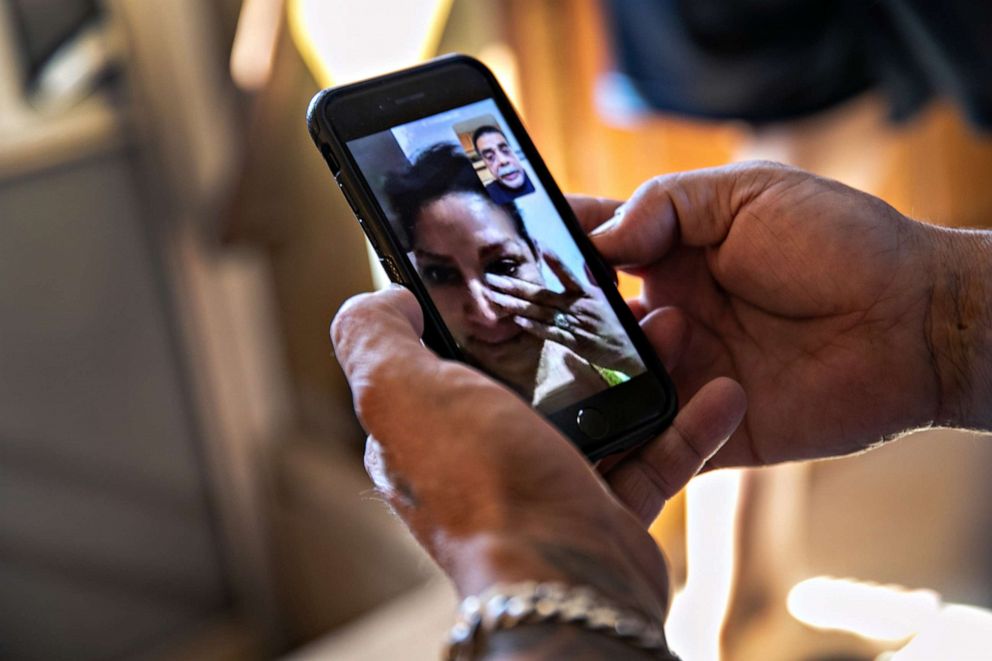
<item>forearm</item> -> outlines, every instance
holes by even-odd
[[[929,325],[930,347],[940,392],[940,400],[936,424],[992,432],[992,231],[940,230],[936,232],[934,278]]]

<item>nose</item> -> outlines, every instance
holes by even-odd
[[[499,322],[501,318],[493,306],[487,295],[488,289],[479,279],[473,279],[468,282],[469,296],[467,315],[470,321],[481,326],[492,326]]]

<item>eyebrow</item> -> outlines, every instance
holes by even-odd
[[[431,260],[447,263],[451,263],[454,261],[452,257],[445,255],[436,254],[431,252],[420,249],[415,249],[414,252],[418,257],[425,257]]]
[[[515,241],[509,240],[502,241],[488,244],[481,247],[478,252],[480,258],[486,258],[494,253],[505,252],[506,248],[513,245]],[[418,258],[423,257],[434,261],[448,264],[455,262],[454,258],[446,255],[442,255],[419,249],[415,249],[414,252]]]
[[[503,147],[508,147],[509,145],[508,141],[503,137],[501,141],[499,142],[493,147],[484,148],[482,151],[485,151]]]
[[[507,247],[512,245],[514,242],[510,240],[505,240],[503,241],[489,244],[480,248],[479,255],[482,258],[488,257],[494,253],[501,252],[505,252]]]

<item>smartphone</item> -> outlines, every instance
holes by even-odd
[[[390,279],[411,289],[422,305],[425,321],[424,343],[443,357],[464,361],[508,385],[569,437],[590,460],[635,447],[669,425],[677,409],[676,395],[668,375],[615,286],[615,274],[589,242],[493,74],[481,62],[464,55],[447,55],[410,69],[319,92],[308,108],[308,129]]]

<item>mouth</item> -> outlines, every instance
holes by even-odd
[[[523,171],[513,166],[504,166],[498,170],[498,178],[507,185],[513,187],[517,187],[523,184],[524,178]]]
[[[536,367],[544,341],[539,339],[516,327],[511,334],[498,339],[493,332],[481,337],[474,335],[468,337],[463,348],[468,357],[476,362],[478,366],[495,374],[504,376],[515,373],[516,370]]]

